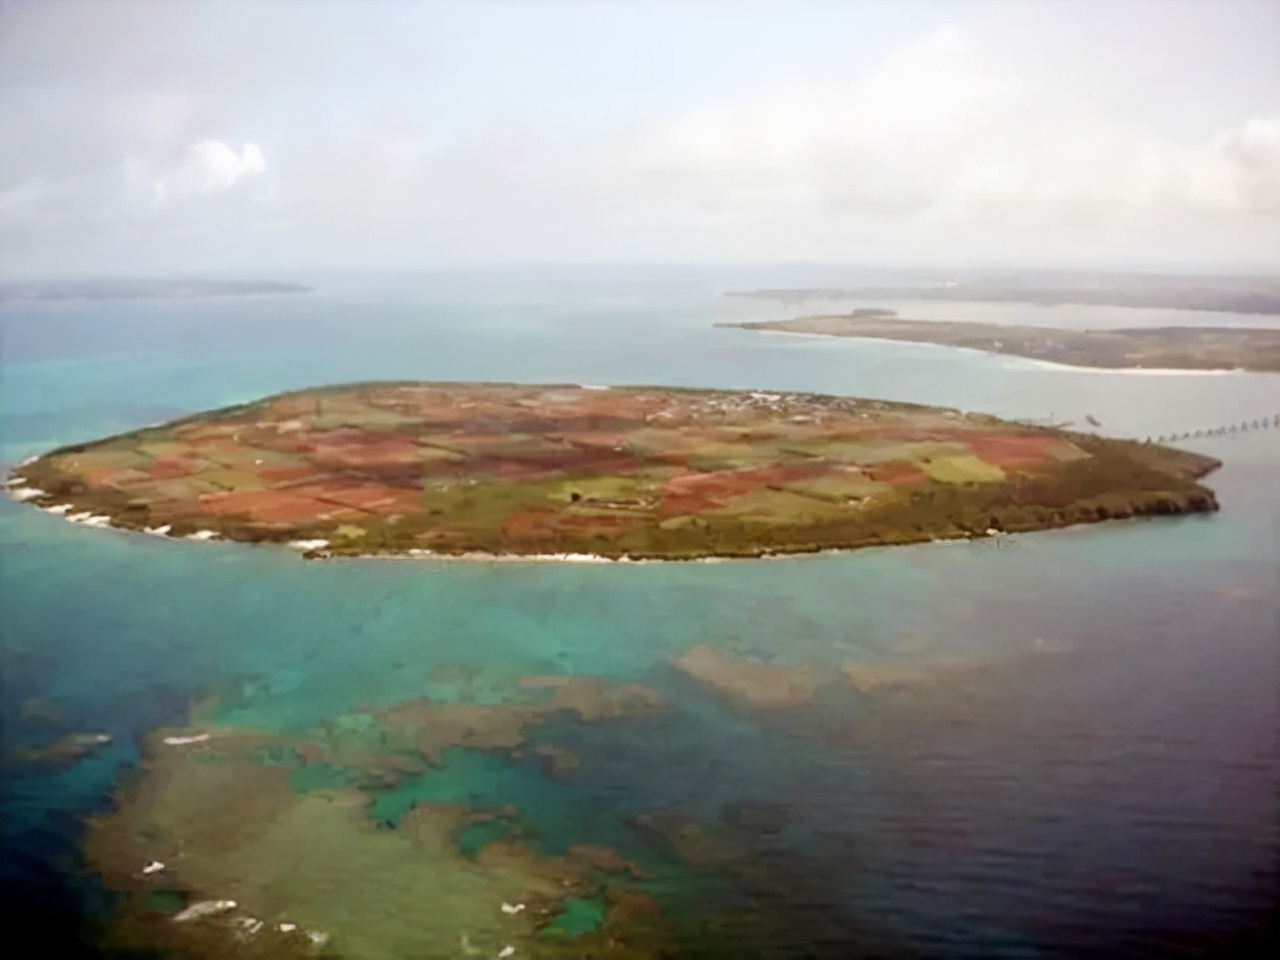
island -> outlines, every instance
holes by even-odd
[[[722,327],[843,337],[852,337],[934,344],[1010,355],[1074,366],[1115,369],[1241,370],[1259,372],[1280,372],[1280,328],[1165,327],[1074,331],[1050,327],[971,322],[900,319],[892,311],[862,308],[847,314],[810,316],[780,320],[717,324]]]
[[[21,464],[7,480],[10,495],[73,521],[176,537],[288,543],[310,557],[370,555],[649,559],[750,557],[1012,533],[1144,515],[1216,511],[1215,495],[1196,481],[1221,464],[1211,458],[1162,446],[1005,421],[987,415],[902,403],[805,393],[484,383],[380,382],[295,391],[52,452]]]
[[[0,302],[19,300],[95,300],[200,299],[214,297],[294,294],[310,292],[312,288],[300,283],[251,279],[172,278],[147,280],[119,279],[46,281],[11,281],[0,283]]]

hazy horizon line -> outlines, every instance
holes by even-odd
[[[113,269],[10,272],[0,270],[0,283],[92,282],[97,281],[164,281],[249,278],[288,282],[293,275],[389,275],[442,274],[493,271],[584,271],[614,269],[650,270],[767,269],[824,269],[863,272],[893,271],[905,274],[934,275],[960,271],[983,274],[1010,272],[1023,273],[1168,276],[1173,277],[1280,277],[1280,271],[1270,260],[1244,261],[1135,261],[1105,263],[1082,261],[993,260],[912,262],[748,258],[731,260],[593,260],[589,261],[527,260],[456,261],[428,264],[375,266],[356,264],[310,263],[286,267],[236,266],[166,268],[147,271]]]

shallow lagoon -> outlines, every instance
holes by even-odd
[[[514,803],[548,856],[579,842],[611,843],[679,879],[670,903],[698,916],[691,865],[626,820],[669,810],[719,828],[746,809],[773,811],[755,856],[765,870],[749,901],[772,921],[764,931],[728,923],[702,939],[792,957],[803,943],[949,956],[1056,956],[1123,942],[1237,938],[1258,927],[1276,892],[1277,816],[1276,595],[1280,517],[1270,481],[1280,463],[1280,430],[1200,442],[1227,467],[1206,479],[1224,505],[1220,515],[1107,525],[1016,538],[1014,547],[944,544],[765,562],[617,566],[343,562],[307,565],[285,551],[183,543],[83,529],[8,502],[2,505],[5,748],[43,746],[64,730],[105,730],[114,744],[67,770],[6,764],[3,819],[5,888],[53,911],[76,864],[76,818],[101,805],[151,729],[184,723],[191,698],[217,693],[216,723],[296,736],[354,710],[458,693],[430,677],[441,664],[467,664],[479,673],[468,698],[500,704],[525,674],[580,674],[652,686],[670,706],[654,715],[594,724],[560,716],[529,735],[576,756],[577,765],[552,774],[538,757],[458,753],[421,785],[424,797],[496,807]],[[1274,414],[1277,380],[1265,376],[1129,377],[1040,369],[1014,360],[890,345],[774,338],[709,327],[740,309],[717,298],[718,275],[606,276],[339,281],[311,296],[188,303],[7,304],[0,308],[4,458],[10,462],[51,446],[308,383],[385,377],[651,383],[819,390],[950,405],[1015,417],[1101,420],[1104,430],[1145,436]],[[795,710],[761,716],[675,670],[670,661],[698,643],[781,665],[942,661],[983,653],[985,668],[907,693],[866,695],[833,687]],[[1070,647],[1056,657],[992,656],[1039,640]],[[33,697],[62,710],[57,725],[21,710]],[[713,885],[706,906],[725,907],[724,888]]]

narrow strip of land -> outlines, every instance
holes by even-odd
[[[724,324],[719,326],[842,337],[879,339],[933,344],[979,350],[1075,366],[1112,369],[1233,370],[1280,373],[1280,329],[1193,327],[1169,327],[1093,330],[1072,330],[1024,325],[899,319],[887,311],[856,310],[852,314],[811,316],[781,320]]]
[[[23,282],[19,281],[0,282],[0,303],[11,301],[199,299],[221,297],[296,294],[310,292],[311,288],[300,283],[262,280],[209,279],[194,278],[190,279],[147,280],[115,279]]]

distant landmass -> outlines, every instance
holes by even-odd
[[[1204,276],[1196,277],[1144,275],[1068,275],[1020,273],[1014,274],[847,287],[762,289],[728,292],[726,296],[755,298],[786,303],[802,303],[813,300],[928,300],[959,302],[1011,302],[1046,306],[1065,305],[1091,305],[1280,315],[1280,276],[1225,277]]]
[[[897,319],[891,311],[854,310],[851,314],[810,316],[784,320],[718,324],[723,327],[925,343],[980,350],[1076,366],[1112,369],[1151,369],[1244,370],[1258,372],[1280,372],[1280,329],[1193,327],[1170,327],[1073,331],[1048,327],[983,323]]]
[[[19,300],[72,300],[169,299],[194,299],[227,296],[294,294],[309,292],[312,288],[302,284],[267,280],[226,280],[192,279],[144,280],[113,279],[95,280],[20,282],[13,281],[0,283],[0,302]]]
[[[285,542],[309,555],[512,556],[556,558],[669,559],[757,556],[1019,532],[1140,515],[1217,510],[1216,497],[1196,480],[1219,465],[1216,460],[1163,446],[1111,439],[912,404],[810,394],[656,388],[400,382],[345,385],[286,394],[48,453],[17,468],[9,481],[10,495],[73,521],[197,539]]]

